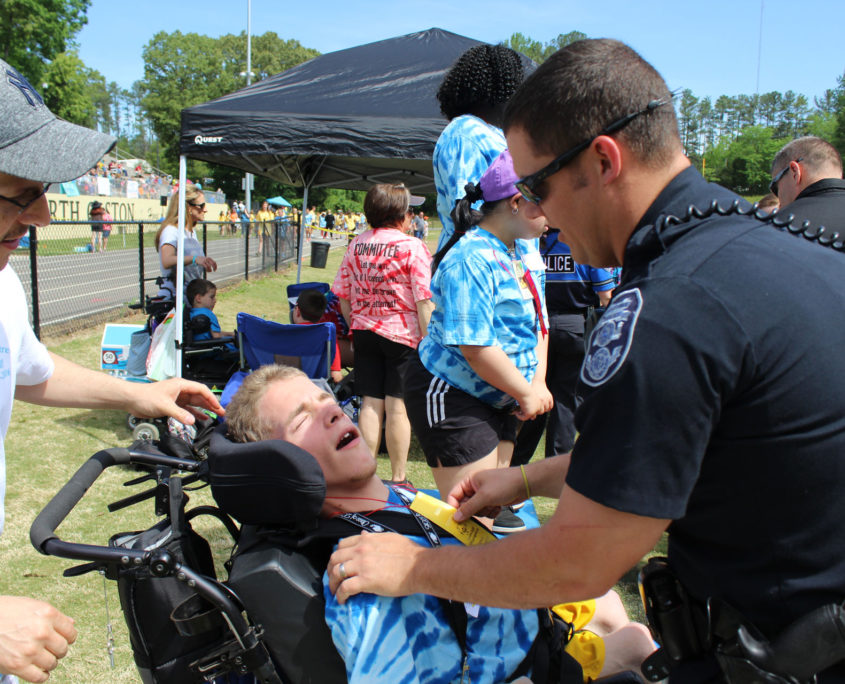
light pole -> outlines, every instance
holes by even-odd
[[[247,86],[251,85],[251,78],[252,74],[251,69],[251,0],[247,0],[247,63],[246,72]],[[246,172],[244,181],[245,191],[245,200],[246,210],[248,217],[251,211],[251,196],[252,174]],[[248,226],[247,230],[251,229],[250,223]]]

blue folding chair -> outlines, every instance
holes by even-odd
[[[234,374],[227,383],[220,401],[225,407],[248,373],[268,364],[279,363],[300,368],[309,378],[327,381],[336,349],[336,327],[330,323],[321,323],[309,325],[285,324],[263,319],[250,314],[241,312],[237,314],[236,320],[242,361],[241,370]]]
[[[287,286],[286,290],[290,311],[291,322],[293,322],[292,315],[300,293],[307,289],[316,289],[324,294],[328,295],[331,287],[329,283],[317,281],[311,282],[295,283]]]

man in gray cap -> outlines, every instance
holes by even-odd
[[[28,322],[26,301],[20,281],[8,263],[21,238],[27,233],[30,225],[43,226],[51,221],[45,193],[49,184],[76,179],[95,164],[116,143],[113,137],[60,120],[48,110],[39,94],[17,70],[0,59],[0,301],[0,436],[0,532],[4,518],[5,468],[4,442],[14,398],[40,405],[128,410],[139,416],[171,416],[185,423],[193,423],[198,406],[222,413],[220,405],[206,386],[180,379],[150,384],[129,383],[82,367],[52,353],[37,340]],[[77,636],[72,620],[44,601],[23,597],[0,596],[0,684],[15,682],[15,675],[32,682],[44,682]]]

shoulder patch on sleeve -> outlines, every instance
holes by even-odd
[[[623,293],[615,297],[590,336],[589,347],[581,369],[581,380],[586,384],[593,387],[599,386],[612,377],[621,366],[627,357],[632,342],[637,320],[642,307],[643,300],[640,290],[637,288]]]

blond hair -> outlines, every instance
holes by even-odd
[[[226,408],[226,420],[229,438],[236,442],[252,442],[270,439],[273,433],[274,425],[272,420],[265,417],[261,410],[261,403],[267,390],[272,383],[299,377],[308,377],[305,373],[295,367],[278,364],[269,364],[262,367],[248,375]]]
[[[165,216],[162,220],[159,228],[155,236],[155,245],[156,251],[159,251],[161,234],[168,225],[178,226],[179,191],[173,193],[169,202],[167,212]],[[189,211],[189,205],[198,203],[196,201],[199,197],[204,196],[202,190],[198,189],[196,185],[188,185],[185,189],[185,206],[186,228],[193,228],[194,222]]]

